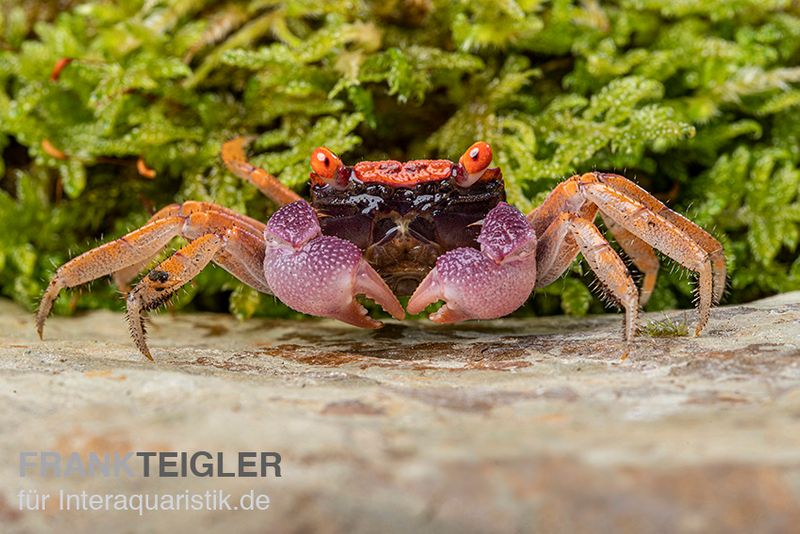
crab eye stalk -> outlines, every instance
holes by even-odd
[[[470,146],[464,154],[460,157],[459,162],[464,172],[459,174],[456,178],[457,185],[464,187],[469,187],[481,178],[491,163],[492,159],[492,151],[490,145],[484,141],[479,141]]]
[[[341,160],[326,147],[318,147],[313,152],[310,160],[311,166],[314,172],[323,182],[339,189],[344,189],[347,185],[347,179],[340,173],[344,166]]]

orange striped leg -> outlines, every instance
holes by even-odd
[[[160,251],[160,249],[151,256],[117,271],[113,273],[112,277],[117,288],[126,295],[130,290],[130,282],[155,259]],[[157,212],[149,219],[147,224],[174,216],[179,215],[181,206],[178,204],[172,204],[163,208]]]
[[[263,293],[271,293],[263,271],[265,244],[263,237],[264,224],[223,207],[208,203],[189,201],[180,206],[172,205],[158,212],[148,224],[118,239],[86,252],[68,262],[57,270],[41,301],[36,319],[37,329],[41,338],[45,320],[61,289],[74,287],[109,274],[115,273],[115,279],[125,285],[135,276],[134,270],[149,263],[170,240],[179,235],[190,240],[212,233],[221,236],[227,236],[227,245],[213,261],[241,281]]]
[[[185,219],[174,215],[150,223],[120,238],[83,253],[60,267],[48,286],[40,302],[36,317],[37,330],[41,339],[45,321],[61,289],[74,287],[142,262],[152,257],[180,232]]]
[[[537,256],[540,267],[537,288],[553,282],[569,265],[579,249],[568,235],[559,239],[542,239],[549,233],[555,233],[554,223],[563,212],[586,214],[589,205],[597,205],[612,232],[622,228],[620,243],[645,275],[642,303],[649,298],[649,288],[654,285],[656,276],[654,256],[646,247],[657,248],[684,266],[699,273],[699,318],[696,334],[701,332],[709,317],[711,304],[718,302],[724,292],[726,275],[724,252],[719,242],[691,221],[671,210],[638,186],[617,174],[588,173],[581,176],[574,176],[558,185],[538,208],[529,214],[528,218],[540,238]],[[628,235],[640,241],[631,243]],[[593,217],[583,216],[589,221]]]
[[[663,216],[665,207],[658,213],[642,201],[631,196],[617,187],[605,182],[607,176],[589,172],[578,179],[582,194],[597,206],[604,215],[643,241],[664,253],[685,267],[699,274],[699,316],[695,334],[699,335],[709,319],[711,305],[714,299],[714,281],[711,254],[701,245],[693,239],[693,234],[670,221]]]
[[[640,290],[639,305],[644,307],[652,294],[655,286],[659,269],[659,261],[652,247],[609,218],[600,214],[609,231],[614,237],[619,245],[624,251],[643,275],[642,286]]]
[[[212,231],[219,234],[227,228],[241,228],[237,233],[238,239],[232,239],[227,248],[230,252],[221,252],[213,261],[243,282],[264,293],[270,293],[263,275],[264,240],[262,239],[265,224],[224,207],[205,202],[187,201],[181,205],[173,204],[159,211],[151,218],[150,222],[172,215],[179,215],[188,220],[182,231],[181,236],[191,239]],[[129,284],[158,254],[113,274],[114,280],[118,288],[126,294],[130,289]]]
[[[146,342],[146,336],[143,312],[155,309],[169,299],[174,293],[198,274],[215,256],[225,246],[225,238],[212,234],[206,234],[194,240],[157,266],[137,284],[129,294],[127,300],[127,319],[133,340],[143,355],[152,361],[153,359]]]
[[[551,191],[542,204],[531,212],[527,217],[533,228],[537,236],[542,236],[549,227],[565,212],[574,213],[580,213],[589,203],[580,193],[579,186],[576,180],[577,177],[574,176],[560,183]],[[593,217],[584,217],[593,221]]]
[[[548,219],[550,223],[542,235],[538,237],[537,252],[537,275],[536,288],[544,287],[552,283],[562,275],[575,259],[581,248],[569,231],[569,226],[564,224],[564,219],[569,216],[570,212],[562,212],[552,219]],[[583,219],[592,221],[596,218],[597,207],[587,202],[578,215]]]
[[[573,215],[570,219],[570,229],[578,244],[584,257],[609,295],[625,309],[625,338],[628,342],[636,335],[638,312],[638,291],[624,263],[592,222]]]
[[[539,239],[537,250],[537,265],[538,271],[536,287],[544,287],[552,283],[562,275],[575,259],[580,250],[578,245],[562,223],[560,225],[560,219],[556,219]],[[606,221],[606,225],[611,233],[644,276],[639,302],[640,306],[644,306],[652,295],[659,269],[658,259],[654,252],[652,247],[612,221]],[[593,217],[581,217],[592,222]]]
[[[582,218],[593,222],[598,208],[580,194],[577,176],[558,184],[539,207],[529,214],[528,218],[540,238],[537,253],[537,267],[539,271],[537,278],[537,287],[545,287],[561,276],[578,254],[579,247],[561,225],[552,226],[562,213],[569,212],[579,213]],[[659,268],[658,259],[650,246],[605,216],[603,220],[611,233],[644,276],[643,284],[640,293],[640,306],[644,306],[651,296],[656,281]],[[557,228],[562,235],[561,239],[546,238],[548,231],[552,232]]]
[[[299,195],[284,185],[275,177],[263,169],[254,166],[247,161],[245,150],[245,146],[249,139],[243,137],[239,137],[224,143],[221,152],[221,157],[230,171],[253,184],[266,196],[280,205],[285,205],[301,199]]]
[[[182,235],[188,239],[192,240],[209,233],[228,236],[226,246],[212,259],[215,263],[246,284],[263,293],[272,294],[264,274],[264,258],[266,244],[264,238],[265,224],[218,205],[203,202],[187,201],[182,205],[182,213],[188,218]]]
[[[605,239],[597,227],[589,220],[570,213],[562,213],[552,224],[540,241],[553,241],[557,246],[550,250],[558,250],[558,243],[564,243],[568,238],[572,244],[564,248],[570,252],[557,252],[550,269],[561,268],[561,272],[548,274],[548,277],[558,278],[574,259],[573,246],[578,248],[598,278],[604,290],[604,294],[620,305],[625,309],[625,340],[631,340],[635,336],[638,313],[638,290],[624,263],[616,252]]]
[[[546,198],[542,204],[531,212],[527,217],[537,236],[538,241],[537,252],[537,288],[547,286],[561,276],[576,257],[579,251],[579,247],[565,225],[558,221],[567,213],[575,213],[587,220],[593,221],[598,209],[580,194],[578,183],[573,177],[558,184]]]
[[[713,303],[718,304],[722,297],[726,286],[726,262],[723,248],[720,242],[696,224],[680,214],[670,209],[643,189],[634,183],[619,175],[611,174],[591,173],[600,181],[624,193],[628,196],[637,200],[684,232],[706,252],[712,265],[713,275]]]

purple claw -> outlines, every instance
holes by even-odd
[[[363,258],[357,246],[346,240],[330,236],[323,236],[314,209],[306,202],[301,200],[284,206],[270,218],[265,233],[267,244],[264,266],[267,281],[275,296],[291,308],[306,314],[334,318],[360,327],[377,328],[382,324],[367,315],[367,311],[354,297],[362,293],[376,302],[397,319],[401,319],[406,315],[398,300],[378,274]]]
[[[519,308],[528,298],[534,287],[536,276],[536,238],[533,230],[524,215],[507,203],[500,203],[487,214],[478,240],[482,249],[462,248],[453,250],[439,257],[434,268],[420,284],[408,303],[407,311],[413,314],[421,312],[430,304],[439,300],[445,300],[445,305],[429,317],[433,322],[448,323],[471,319],[491,319],[504,316]]]

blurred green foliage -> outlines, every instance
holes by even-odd
[[[444,1],[437,0],[212,2],[205,0],[86,2],[0,0],[0,292],[32,308],[56,267],[72,256],[144,223],[150,213],[166,203],[188,199],[210,200],[265,220],[274,206],[224,169],[218,156],[221,142],[240,134],[257,134],[254,160],[300,192],[306,188],[309,153],[323,143],[351,162],[375,158],[457,157],[475,138],[490,141],[506,178],[510,201],[525,211],[536,205],[559,180],[579,171],[602,169],[625,174],[714,233],[725,245],[731,276],[729,303],[800,288],[800,144],[800,7],[790,0]],[[230,309],[239,315],[293,315],[272,297],[259,296],[218,269],[207,269],[176,303],[202,309]],[[577,263],[570,274],[534,296],[527,312],[583,314],[603,307],[586,288],[592,277]],[[649,309],[690,305],[692,285],[684,271],[664,269]],[[56,304],[58,311],[123,305],[114,288],[104,282],[87,291],[65,292]],[[139,157],[158,173],[154,179],[143,178],[135,168]],[[49,77],[61,58],[73,58],[55,81]]]

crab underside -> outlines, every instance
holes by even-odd
[[[398,320],[406,315],[396,295],[411,295],[405,310],[415,315],[437,300],[445,304],[429,318],[441,323],[502,317],[521,307],[533,290],[558,280],[580,252],[598,278],[605,295],[625,309],[625,340],[635,336],[639,307],[645,304],[653,291],[659,266],[655,248],[698,275],[699,314],[695,332],[698,336],[709,320],[711,305],[719,302],[725,288],[726,268],[722,246],[711,235],[620,175],[593,172],[573,177],[559,184],[539,207],[526,216],[506,203],[499,169],[490,168],[491,150],[486,143],[476,143],[455,163],[443,160],[364,162],[348,168],[325,147],[312,153],[311,203],[305,201],[264,170],[248,164],[244,152],[246,140],[238,138],[223,145],[222,157],[229,168],[282,206],[264,223],[212,203],[191,201],[170,205],[155,213],[147,224],[120,238],[83,253],[58,269],[45,292],[35,320],[39,334],[59,292],[110,274],[127,296],[127,318],[134,341],[143,355],[152,359],[145,337],[144,312],[157,308],[212,261],[259,292],[272,294],[293,309],[311,315],[334,318],[360,327],[377,328],[382,324],[370,317],[355,296],[366,295]],[[594,224],[598,214],[620,246],[644,277],[639,291],[625,264]],[[128,291],[129,284],[176,235],[190,242],[151,270]]]

